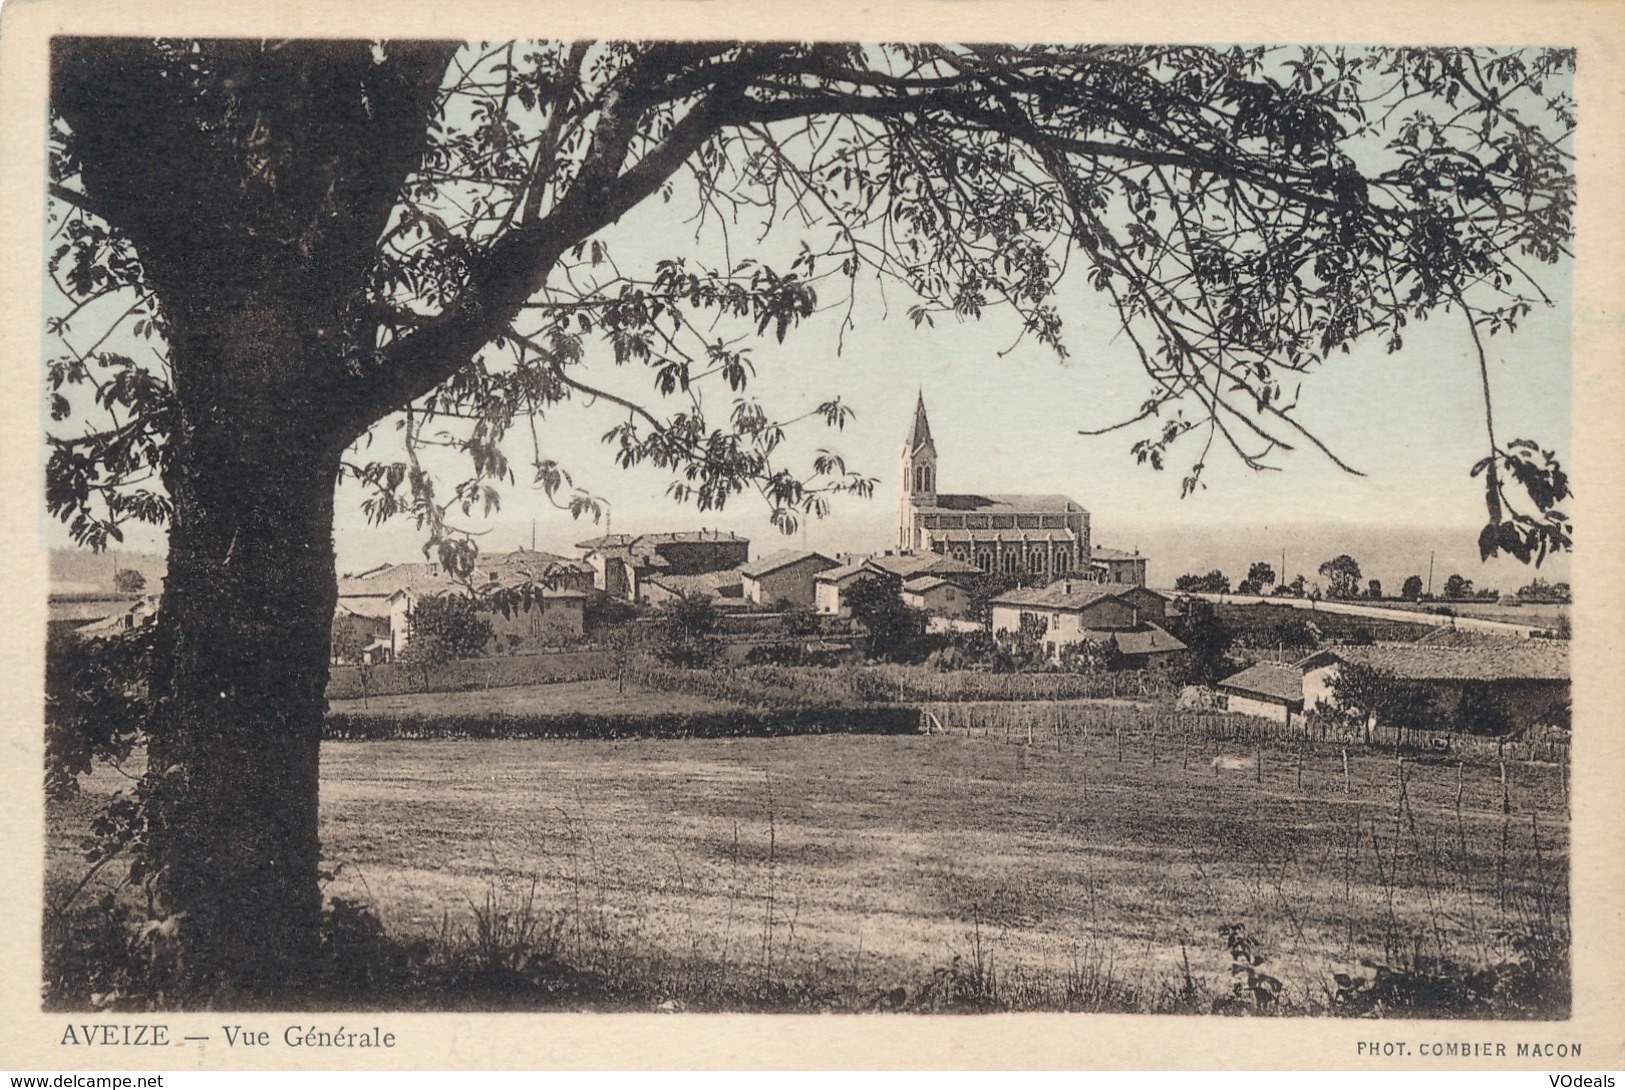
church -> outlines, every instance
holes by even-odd
[[[1070,575],[1087,580],[1115,581],[1103,566],[1092,562],[1089,513],[1077,502],[1064,495],[1026,494],[962,494],[938,492],[938,459],[921,391],[911,429],[901,452],[901,489],[897,544],[902,552],[931,552],[951,556],[991,573],[1056,578]]]

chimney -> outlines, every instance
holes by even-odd
[[[1072,582],[1068,580],[1063,583],[1063,593],[1070,595],[1072,592]]]

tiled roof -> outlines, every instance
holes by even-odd
[[[837,582],[866,571],[870,570],[864,561],[844,564],[815,574],[815,581],[822,582]]]
[[[932,552],[903,554],[882,554],[871,556],[864,562],[867,567],[884,571],[906,579],[921,574],[935,574],[942,575],[975,573],[981,571],[974,566],[951,557]]]
[[[48,602],[48,619],[52,622],[82,622],[99,621],[114,615],[122,615],[128,612],[140,596],[129,595],[125,596],[67,597],[52,595]]]
[[[1310,657],[1305,663],[1330,657],[1389,670],[1401,677],[1417,680],[1465,681],[1514,680],[1569,680],[1570,672],[1567,640],[1526,639],[1513,646],[1440,646],[1409,644],[1381,644],[1369,646],[1340,646]]]
[[[720,571],[688,575],[661,574],[649,577],[647,582],[686,597],[698,594],[710,597],[718,597],[724,588],[741,588],[741,570],[736,568]]]
[[[432,593],[457,586],[437,563],[418,563],[386,564],[354,577],[340,578],[338,587],[340,597],[367,596],[386,597],[399,590],[410,590],[416,594]]]
[[[1100,633],[1104,637],[1110,638],[1124,655],[1142,655],[1174,652],[1185,650],[1187,646],[1157,625],[1146,623],[1133,629]]]
[[[926,574],[915,577],[904,583],[902,589],[906,592],[920,594],[927,593],[940,587],[947,586],[963,589],[959,584],[934,574]]]
[[[815,560],[823,562],[826,568],[838,566],[838,562],[820,553],[786,548],[778,550],[743,565],[740,570],[744,576],[756,578],[808,560]]]
[[[584,561],[541,550],[519,549],[491,560],[482,566],[487,570],[514,569],[529,572],[567,572],[592,573],[592,566]]]
[[[371,619],[389,618],[391,611],[389,599],[369,596],[341,598],[337,605],[337,611]]]
[[[992,600],[993,605],[1037,606],[1070,610],[1081,609],[1102,600],[1119,596],[1130,589],[1121,585],[1079,581],[1059,580],[1041,588],[1022,588],[1007,592]]]
[[[1058,494],[988,494],[937,494],[935,506],[919,508],[923,511],[995,513],[1086,513],[1083,507],[1066,496]]]
[[[1257,663],[1238,673],[1222,680],[1217,687],[1277,701],[1301,706],[1303,702],[1303,671],[1296,665],[1269,663]]]
[[[731,532],[707,530],[653,533],[637,535],[617,534],[606,535],[576,543],[577,548],[597,550],[641,546],[652,547],[656,545],[680,542],[748,542],[745,538]]]

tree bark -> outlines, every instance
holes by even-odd
[[[149,721],[149,767],[135,853],[177,935],[184,1002],[264,1002],[301,990],[318,970],[321,903],[318,830],[319,752],[336,584],[333,544],[334,491],[342,452],[389,404],[356,409],[356,355],[372,345],[373,326],[359,310],[379,234],[428,137],[424,121],[455,43],[393,44],[381,63],[367,42],[298,43],[208,42],[180,59],[156,42],[132,39],[57,39],[53,48],[53,105],[72,128],[87,205],[133,241],[167,322],[174,405],[163,476],[173,507]]]
[[[161,609],[148,785],[153,800],[150,860],[163,911],[179,917],[186,980],[202,994],[253,993],[258,999],[305,984],[317,968],[321,902],[317,821],[319,749],[328,676],[330,632],[337,597],[333,536],[334,491],[341,447],[315,429],[297,398],[272,398],[267,387],[244,378],[303,370],[321,348],[312,332],[325,323],[320,307],[278,304],[273,312],[247,307],[208,318],[192,313],[171,347],[182,411],[166,482],[174,507],[165,593]]]

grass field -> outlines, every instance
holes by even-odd
[[[1428,975],[1518,961],[1510,945],[1522,935],[1567,935],[1567,823],[1558,768],[1508,762],[1505,796],[1495,761],[1404,763],[1374,750],[1349,750],[1347,780],[1340,748],[1270,749],[1234,748],[1221,741],[1069,734],[1033,738],[948,725],[947,734],[703,740],[356,742],[324,745],[321,821],[332,896],[367,904],[394,938],[480,949],[504,964],[555,958],[641,1003],[739,1009],[1078,1009],[1205,1010],[1259,1004],[1247,981],[1279,980],[1278,1009],[1311,1013],[1338,1007],[1340,993],[1375,986],[1376,964]],[[54,810],[50,884],[60,894],[82,870],[72,850],[100,796],[129,782],[104,770],[79,802]],[[509,690],[456,697],[529,701],[544,698]],[[1238,933],[1249,969],[1235,972]],[[573,685],[572,709],[592,696]]]

